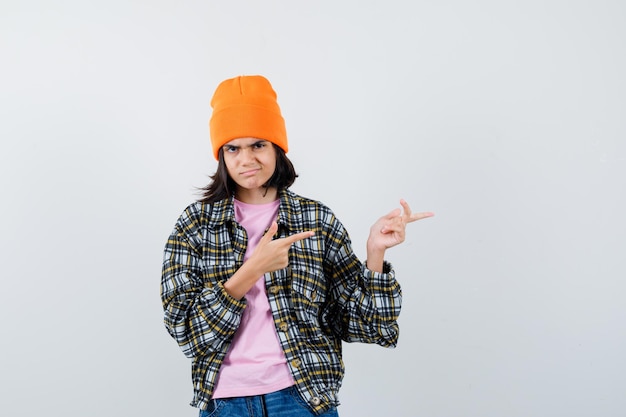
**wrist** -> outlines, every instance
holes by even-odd
[[[367,248],[367,258],[366,265],[369,270],[376,272],[383,272],[384,258],[385,251],[368,245]]]
[[[239,300],[243,298],[245,295],[260,277],[264,275],[261,269],[258,268],[255,262],[251,262],[248,260],[242,264],[242,265],[224,284],[225,291],[234,298]]]
[[[368,239],[366,246],[367,253],[368,255],[368,260],[370,255],[373,256],[383,258],[386,250],[387,248],[383,246],[379,245],[377,245]]]

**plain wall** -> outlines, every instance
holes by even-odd
[[[626,220],[626,3],[618,1],[263,1],[3,1],[0,5],[0,231],[1,318],[0,413],[5,416],[193,416],[190,364],[163,328],[159,286],[163,247],[175,221],[215,170],[208,137],[209,99],[220,80],[242,74],[264,74],[274,84],[287,124],[291,157],[300,175],[292,190],[327,203],[350,230],[356,252],[362,257],[369,226],[405,197],[416,211],[435,211],[436,217],[409,225],[406,243],[387,252],[404,290],[400,343],[395,350],[363,345],[345,345],[346,378],[341,393],[341,416],[450,417],[617,417],[626,415]]]

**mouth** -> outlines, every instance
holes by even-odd
[[[260,168],[255,168],[257,169],[253,169],[241,172],[240,175],[246,177],[252,176],[256,174],[256,173],[260,171]]]

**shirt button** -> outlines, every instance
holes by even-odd
[[[300,367],[302,363],[300,359],[297,358],[291,361],[292,366],[296,367],[296,368]]]
[[[288,330],[288,324],[285,322],[281,322],[278,327],[280,331],[285,332]]]
[[[312,397],[310,400],[310,404],[313,406],[317,406],[321,404],[321,401],[319,397]]]
[[[280,290],[278,286],[272,286],[269,288],[269,292],[272,294],[277,294],[279,291]]]

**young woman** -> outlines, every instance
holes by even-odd
[[[211,143],[218,167],[201,201],[191,204],[179,218],[165,248],[161,292],[167,330],[193,362],[192,375],[194,390],[192,405],[200,409],[200,416],[265,416],[270,417],[337,416],[338,394],[343,376],[342,341],[371,343],[395,347],[398,335],[397,321],[401,304],[401,290],[391,265],[384,261],[385,250],[405,241],[405,224],[434,215],[430,213],[413,213],[406,202],[380,219],[371,227],[367,245],[367,261],[363,265],[353,252],[348,234],[331,210],[320,202],[299,196],[289,190],[297,175],[286,154],[288,147],[285,125],[271,84],[262,76],[243,76],[223,81],[217,88],[211,102],[213,112],[210,122]]]

